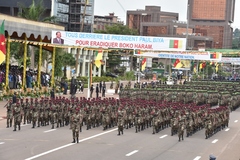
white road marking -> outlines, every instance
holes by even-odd
[[[198,156],[193,159],[193,160],[197,160],[201,159],[201,156]]]
[[[35,159],[42,156],[46,155],[59,150],[64,148],[77,144],[75,143],[71,143],[66,145],[65,145],[51,150],[44,152],[29,158],[25,159],[26,160],[30,160]],[[95,138],[108,133],[112,132],[117,130],[119,128],[116,128],[111,130],[95,135],[78,141],[81,142],[91,139]]]
[[[6,143],[4,142],[0,142],[0,145]]]
[[[236,123],[239,121],[237,120],[233,121]]]
[[[131,152],[127,154],[126,155],[126,156],[130,156],[138,152],[138,150],[135,150]]]
[[[57,129],[52,129],[50,130],[44,131],[44,133],[49,133],[47,132],[55,131]]]
[[[0,117],[0,121],[1,120],[4,118]]]
[[[216,139],[211,142],[214,143],[215,143],[219,140],[217,139]]]
[[[167,137],[169,135],[164,135],[160,137],[161,139]]]
[[[231,128],[227,128],[226,130],[225,128],[225,131],[229,131],[230,129]]]

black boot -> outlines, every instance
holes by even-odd
[[[79,143],[79,140],[77,136],[77,143]]]
[[[14,126],[14,130],[12,131],[16,131],[16,126]]]
[[[53,124],[51,129],[54,129],[54,125]]]
[[[19,131],[21,128],[19,124],[18,129]]]
[[[72,142],[73,143],[77,142],[75,140],[75,137]]]

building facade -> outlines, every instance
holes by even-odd
[[[190,25],[194,25],[195,27],[195,33],[199,34],[203,36],[208,36],[213,38],[213,48],[232,48],[232,39],[233,29],[231,25],[234,21],[235,0],[189,0],[188,3],[189,16],[188,20]]]
[[[140,35],[145,36],[152,36],[167,37],[171,37],[188,38],[187,43],[188,41],[187,48],[189,50],[196,50],[204,48],[212,48],[213,44],[213,38],[207,35],[203,35],[200,33],[196,33],[195,30],[195,25],[190,24],[189,26],[186,21],[178,21],[179,14],[177,13],[165,12],[161,11],[161,7],[157,6],[146,6],[144,10],[127,11],[127,25],[130,27],[128,28],[137,29]]]
[[[94,15],[94,20],[93,29],[94,31],[99,30],[105,30],[106,28],[106,26],[110,26],[115,24],[119,24],[123,25],[125,23],[119,19],[118,16],[115,16],[114,13],[109,13],[109,15],[108,16],[104,16]]]
[[[80,32],[93,32],[94,9],[94,0],[59,0],[55,1],[52,1],[52,16],[56,16],[59,23],[65,26],[65,27],[67,31]]]
[[[93,31],[94,9],[94,0],[43,0],[43,3],[45,10],[44,16],[43,14],[41,18],[44,19],[45,17],[56,16],[57,18],[57,23],[61,25],[65,26],[66,31],[81,32],[79,31],[86,32],[91,32]],[[0,1],[0,13],[1,13],[13,16],[18,16],[18,13],[22,11],[20,6],[28,7],[32,4],[32,0],[8,0],[6,1]],[[35,0],[35,4],[39,1]],[[84,19],[84,24],[83,22]]]
[[[129,27],[129,28],[138,30],[139,34],[139,35],[143,35],[143,29],[142,31],[143,25],[144,22],[145,24],[150,22],[153,23],[161,23],[179,19],[179,15],[178,13],[166,12],[161,11],[161,7],[159,6],[145,6],[145,9],[139,9],[132,11],[127,11],[127,18],[126,23]],[[155,34],[151,32],[156,32],[157,29],[158,31],[159,32],[165,33],[167,32],[165,28],[163,27],[164,28],[159,27],[161,28],[154,28],[149,30],[150,34]]]

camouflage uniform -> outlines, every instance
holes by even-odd
[[[76,109],[76,112],[72,115],[71,120],[72,118],[72,123],[71,127],[72,131],[73,141],[72,143],[75,143],[77,141],[78,144],[79,142],[79,134],[80,122],[80,118],[79,109]]]
[[[18,130],[20,130],[21,116],[21,112],[20,103],[15,104],[13,105],[13,109],[14,123],[14,130],[12,131],[16,131],[17,124],[18,126]]]
[[[123,135],[123,130],[124,126],[123,128],[124,124],[124,120],[123,115],[124,114],[122,110],[120,109],[118,112],[118,123],[117,121],[118,129],[118,135],[120,135],[120,131]]]
[[[7,128],[12,127],[13,113],[12,102],[10,101],[7,106]]]
[[[32,121],[33,125],[32,123],[32,128],[35,128],[37,119],[38,117],[38,111],[35,107],[31,109],[33,110],[32,113],[33,111]]]

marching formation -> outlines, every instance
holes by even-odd
[[[70,125],[71,131],[72,129],[73,143],[79,142],[79,132],[82,132],[82,126],[85,125],[87,130],[101,126],[103,130],[116,126],[118,127],[118,135],[124,134],[122,130],[134,127],[136,133],[148,128],[152,127],[152,133],[154,134],[168,127],[171,127],[171,135],[178,134],[180,142],[183,137],[185,128],[188,136],[203,128],[206,128],[206,138],[207,138],[223,128],[228,126],[229,116],[230,111],[227,107],[223,106],[213,109],[208,105],[204,105],[198,106],[194,103],[190,103],[186,104],[177,102],[171,102],[151,100],[123,98],[122,99],[106,98],[103,99],[99,98],[87,99],[84,97],[70,99],[63,97],[57,97],[54,99],[45,98],[37,99],[17,99],[16,103],[9,102],[6,107],[7,109],[7,127],[12,127],[13,122],[14,131],[20,130],[21,123],[28,124],[32,124],[32,128],[51,125],[51,129]]]

